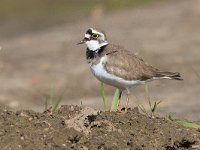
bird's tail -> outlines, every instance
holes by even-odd
[[[165,72],[159,71],[156,73],[156,77],[159,78],[169,79],[178,80],[183,80],[181,77],[180,73],[176,72]]]

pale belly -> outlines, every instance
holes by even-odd
[[[100,61],[100,63],[96,65],[90,66],[91,71],[96,78],[101,81],[107,84],[118,88],[123,90],[128,89],[137,85],[145,84],[145,82],[144,81],[134,80],[126,80],[122,78],[121,78],[109,73],[105,70],[103,64],[102,66],[102,61]]]

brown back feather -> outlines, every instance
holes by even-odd
[[[147,64],[139,57],[135,55],[131,52],[126,50],[121,47],[113,45],[108,45],[105,49],[103,53],[107,55],[108,59],[108,61],[105,66],[106,70],[110,73],[114,74],[114,75],[125,79],[126,80],[146,80],[151,79],[155,76],[158,69],[155,68]]]

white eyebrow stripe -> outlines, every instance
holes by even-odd
[[[100,35],[103,37],[104,40],[105,38],[104,34],[93,29],[92,28],[92,32]]]
[[[100,34],[101,35],[103,34],[93,29],[92,32],[93,33]]]

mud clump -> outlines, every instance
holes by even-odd
[[[2,149],[72,149],[85,150],[89,149],[96,150],[96,149],[103,150],[120,150],[124,149],[135,150],[162,150],[196,149],[200,149],[200,133],[198,130],[185,128],[178,125],[175,121],[171,121],[165,118],[150,118],[140,113],[136,108],[131,110],[126,114],[122,114],[107,112],[103,112],[86,107],[70,106],[63,106],[53,114],[48,112],[39,113],[30,110],[13,112],[11,111],[0,109],[0,144]]]

